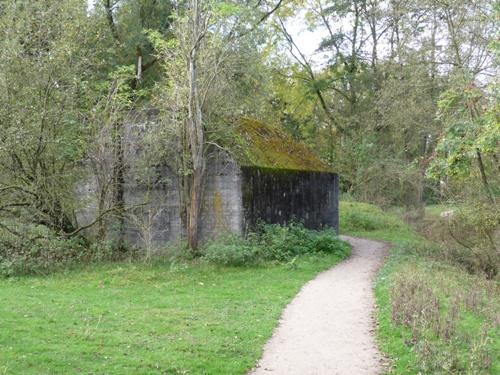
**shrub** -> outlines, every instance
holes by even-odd
[[[340,240],[334,231],[330,229],[316,233],[314,240],[314,250],[321,253],[338,255],[342,257],[346,256],[350,254],[350,245],[344,241]]]
[[[470,273],[484,272],[490,279],[497,275],[500,262],[500,255],[498,251],[498,247],[500,243],[500,212],[496,206],[480,204],[464,206],[460,209],[456,210],[447,223],[448,229],[448,235],[455,241],[454,246],[449,247],[450,250],[449,255],[458,262],[466,266]]]
[[[496,206],[481,204],[469,205],[453,209],[448,216],[442,217],[436,215],[426,218],[419,226],[419,231],[429,239],[439,244],[438,250],[433,255],[452,264],[460,265],[466,268],[468,272],[473,274],[482,273],[491,279],[497,275],[500,262],[500,255],[497,249],[500,242],[500,214]]]
[[[344,258],[349,254],[350,246],[339,239],[334,231],[330,229],[319,231],[309,230],[299,223],[292,223],[286,226],[265,224],[258,227],[256,232],[252,232],[244,239],[234,235],[225,235],[207,244],[203,250],[203,259],[213,263],[236,266],[253,265],[263,261],[288,262],[300,255],[320,253],[325,254],[334,254]]]
[[[96,261],[101,261],[113,258],[115,253],[112,244],[95,244],[89,245],[85,239],[80,237],[65,238],[58,236],[45,226],[41,225],[19,225],[18,229],[22,236],[18,236],[13,233],[5,231],[0,231],[0,276],[10,276],[20,274],[45,273],[57,269],[80,263],[86,263]]]
[[[319,231],[307,230],[301,223],[293,223],[287,226],[273,225],[261,225],[256,232],[251,233],[245,238],[230,234],[222,235],[217,239],[206,244],[201,250],[203,260],[213,263],[230,266],[242,266],[255,265],[264,261],[288,262],[298,256],[306,254],[333,254],[343,257],[349,254],[350,246],[339,239],[334,231],[329,229]],[[22,226],[24,235],[20,237],[8,232],[0,232],[0,276],[10,276],[18,274],[44,273],[70,266],[77,264],[121,259],[140,256],[140,252],[135,253],[118,251],[112,243],[98,244],[90,244],[81,237],[65,238],[56,235],[45,226]],[[193,259],[194,254],[186,249],[184,245],[180,244],[171,249],[168,259],[172,261]]]
[[[300,224],[292,223],[287,226],[273,225],[264,225],[259,229],[260,233],[257,240],[260,248],[260,256],[264,259],[268,260],[285,261],[290,259],[298,255],[314,252],[313,236],[313,232],[306,229]]]
[[[246,241],[236,235],[226,234],[218,239],[207,244],[204,249],[204,259],[212,263],[233,266],[239,266],[256,264],[259,260],[258,251],[258,247],[253,244],[249,241]]]

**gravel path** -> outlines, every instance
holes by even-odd
[[[255,375],[346,375],[381,374],[384,370],[384,359],[377,349],[374,337],[375,326],[373,317],[374,309],[374,299],[372,287],[373,278],[386,253],[387,246],[380,242],[348,237],[342,237],[353,245],[353,252],[350,258],[320,275],[305,285],[284,311],[278,327],[265,347],[263,356],[256,367],[250,374]]]

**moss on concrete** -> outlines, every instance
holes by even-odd
[[[235,134],[235,147],[233,147],[234,155],[237,161],[244,166],[255,166],[269,168],[292,170],[327,172],[333,172],[331,168],[303,144],[294,140],[282,130],[274,126],[267,125],[261,122],[251,119],[240,119],[234,126]]]

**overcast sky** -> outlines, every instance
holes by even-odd
[[[307,26],[305,22],[302,17],[299,15],[293,19],[287,22],[287,27],[289,32],[294,40],[294,41],[303,54],[308,57],[313,59],[313,62],[320,63],[325,60],[324,54],[316,52],[321,42],[322,38],[326,36],[321,30],[314,31],[314,32],[307,30]]]

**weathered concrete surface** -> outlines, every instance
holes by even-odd
[[[353,254],[349,259],[325,272],[304,286],[300,292],[284,311],[278,327],[264,349],[264,353],[252,375],[372,375],[384,373],[384,359],[377,349],[374,337],[375,324],[373,316],[374,312],[374,301],[372,283],[374,276],[386,253],[387,246],[379,242],[347,237],[343,237],[353,245]]]
[[[178,177],[168,166],[158,167],[151,173],[157,177],[150,180],[148,184],[141,182],[141,174],[145,171],[132,160],[128,160],[125,176],[124,193],[125,207],[138,207],[130,211],[126,221],[125,240],[129,243],[142,246],[146,236],[155,244],[160,246],[177,241],[185,232],[180,215],[180,199]],[[243,217],[241,179],[241,171],[238,165],[226,154],[217,152],[211,158],[207,166],[206,177],[204,182],[203,203],[200,221],[200,235],[203,241],[223,232],[232,232],[241,235],[243,228]],[[82,202],[83,207],[78,213],[79,224],[83,225],[94,220],[97,210],[96,192],[98,188],[96,180],[90,173],[89,179],[79,186],[77,192]],[[111,225],[109,237],[113,238]]]
[[[310,172],[253,167],[242,167],[243,206],[246,226],[253,227],[258,221],[264,221],[270,223],[288,224],[293,218],[303,221],[306,228],[313,229],[319,229],[326,227],[338,229],[338,197],[339,193],[338,176],[332,173],[318,172]]]
[[[200,233],[202,239],[214,238],[217,234],[230,232],[237,234],[242,234],[243,228],[242,186],[241,169],[227,153],[221,152],[214,152],[208,162],[204,186],[203,201],[200,224]]]

